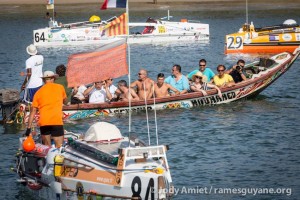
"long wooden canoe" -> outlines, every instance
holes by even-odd
[[[146,101],[147,105],[145,105],[145,100],[131,102],[131,109],[128,102],[116,102],[93,104],[88,103],[64,106],[63,111],[65,120],[76,120],[91,117],[124,113],[128,113],[130,110],[133,111],[160,109],[187,108],[227,103],[246,98],[250,98],[257,95],[271,84],[289,69],[300,54],[300,50],[298,47],[293,53],[285,52],[273,56],[267,59],[266,58],[262,58],[252,63],[245,66],[245,71],[248,77],[248,80],[235,84],[234,86],[221,89],[222,93],[222,98],[219,97],[215,89],[209,90],[207,92],[207,96],[203,96],[202,92],[195,92],[181,95],[162,98],[152,99]]]

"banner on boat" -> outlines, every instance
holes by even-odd
[[[118,41],[111,43],[100,48],[93,52],[75,54],[71,55],[68,59],[67,72],[67,77],[68,87],[72,87],[89,84],[95,82],[101,81],[110,78],[116,78],[128,74],[128,70],[126,52],[126,48],[127,46],[125,38]]]
[[[105,0],[103,4],[102,5],[101,9],[104,10],[108,8],[126,8],[127,0]]]

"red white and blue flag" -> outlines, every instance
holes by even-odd
[[[47,10],[54,9],[54,0],[47,0],[47,5],[46,6]]]
[[[103,10],[107,9],[108,8],[126,8],[127,0],[105,0],[101,8]]]

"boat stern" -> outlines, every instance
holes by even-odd
[[[118,159],[116,178],[118,184],[122,187],[130,187],[133,195],[132,197],[140,197],[143,199],[153,198],[156,199],[166,199],[170,198],[173,194],[173,188],[171,175],[168,163],[167,161],[166,152],[169,147],[161,145],[157,146],[126,148],[120,149],[119,160]]]

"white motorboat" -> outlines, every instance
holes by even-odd
[[[16,167],[12,170],[18,173],[20,177],[19,181],[37,195],[46,199],[100,199],[104,198],[137,199],[168,199],[172,194],[173,189],[171,176],[166,155],[167,147],[163,145],[147,146],[142,142],[138,140],[122,136],[119,129],[115,126],[106,122],[97,122],[89,128],[84,135],[76,134],[70,132],[65,134],[66,142],[61,148],[52,148],[38,143],[40,139],[35,139],[36,144],[32,151],[29,151],[28,146],[24,146],[24,137],[20,138],[20,148],[17,154],[17,158]]]
[[[165,42],[188,41],[209,40],[209,25],[195,21],[190,21],[186,19],[183,19],[179,22],[174,22],[162,20],[155,20],[149,17],[145,23],[128,23],[127,14],[125,13],[118,17],[113,17],[105,21],[101,21],[99,17],[95,16],[92,16],[89,21],[79,22],[67,24],[62,24],[50,19],[48,27],[39,29],[33,31],[33,41],[35,46],[49,46],[72,45],[102,44],[106,44],[120,39],[121,38],[128,37],[127,43],[154,43]],[[127,24],[129,27],[129,35],[128,32]]]
[[[155,20],[151,18],[148,18],[146,23],[129,23],[130,29],[139,28],[143,28],[142,32],[131,32],[129,35],[128,43],[158,43],[165,42],[188,41],[201,41],[209,39],[209,25],[205,24],[195,21],[188,21],[185,19],[183,19],[179,22],[165,21],[159,20]]]

